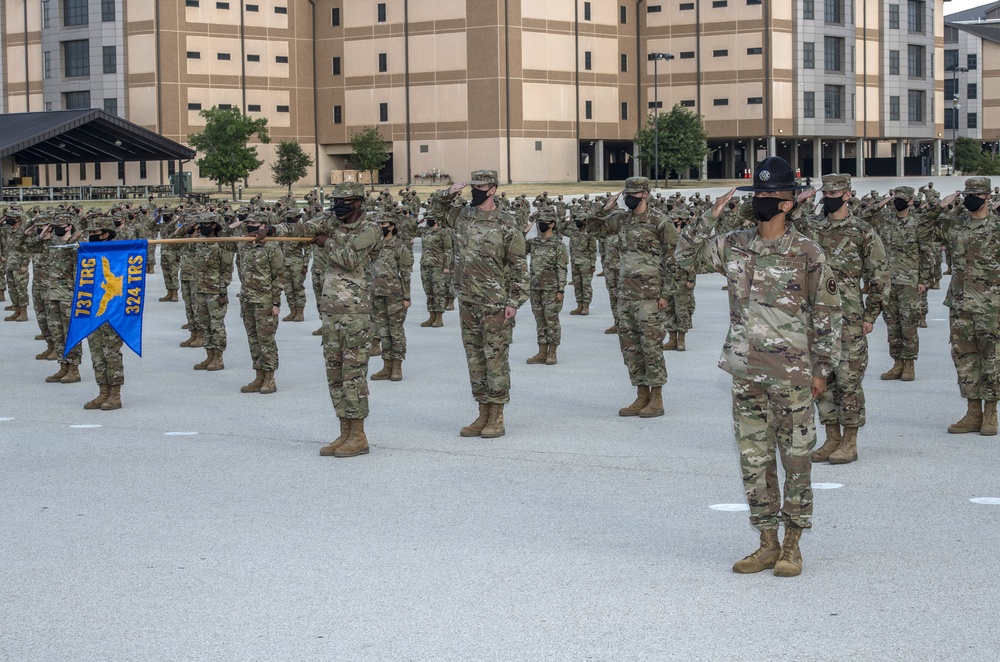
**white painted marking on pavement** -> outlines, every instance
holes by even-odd
[[[732,503],[728,504],[716,504],[708,506],[713,510],[725,512],[733,512],[748,511],[750,507],[746,504],[741,504]]]
[[[85,429],[100,428],[103,426],[99,424],[79,424],[75,425],[71,425],[68,427],[75,429]]]
[[[164,436],[189,436],[198,435],[199,433],[195,431],[173,431],[171,432],[166,432]]]
[[[969,500],[973,503],[984,505],[1000,505],[1000,497],[976,497]]]
[[[838,489],[843,487],[843,484],[835,483],[825,483],[822,482],[818,483],[813,483],[812,486],[813,489],[818,489],[822,490],[831,489]]]
[[[4,422],[9,421],[15,420],[15,418],[13,417],[0,417],[0,421]]]

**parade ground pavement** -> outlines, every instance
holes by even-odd
[[[879,381],[891,363],[881,320],[870,337],[871,356],[866,383],[868,424],[859,435],[860,461],[845,466],[814,465],[815,525],[802,537],[803,574],[796,578],[733,574],[731,564],[758,546],[747,514],[733,434],[729,377],[715,366],[729,321],[722,276],[699,276],[694,324],[684,353],[667,352],[666,416],[652,419],[620,418],[616,411],[634,398],[615,337],[603,334],[611,320],[604,280],[597,277],[590,317],[570,317],[574,290],[568,288],[558,366],[526,366],[536,347],[530,305],[519,310],[511,355],[513,389],[504,438],[461,439],[457,431],[475,418],[456,312],[445,313],[445,328],[420,328],[427,309],[415,272],[403,382],[371,382],[370,455],[348,459],[318,457],[339,429],[327,392],[312,292],[304,323],[282,323],[278,331],[280,362],[275,395],[240,394],[253,376],[233,283],[224,372],[194,372],[205,350],[182,348],[183,303],[157,303],[164,290],[161,273],[148,277],[143,359],[127,352],[121,411],[84,411],[81,404],[98,394],[86,351],[78,385],[45,384],[57,364],[33,359],[42,348],[35,323],[0,323],[0,586],[0,660],[12,662],[434,660],[993,661],[1000,655],[997,615],[1000,486],[997,438],[945,433],[964,413],[949,352],[945,287],[931,292],[928,328],[921,331],[915,383]]]

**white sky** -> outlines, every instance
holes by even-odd
[[[969,9],[984,5],[989,4],[989,0],[951,0],[951,2],[945,2],[944,7],[945,17],[952,13]]]

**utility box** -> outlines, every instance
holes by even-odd
[[[180,195],[192,192],[192,176],[190,171],[185,171],[172,174],[170,177],[171,188],[174,195]]]

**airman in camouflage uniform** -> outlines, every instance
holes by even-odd
[[[880,313],[885,293],[889,287],[888,261],[881,240],[872,228],[852,214],[848,203],[851,180],[850,174],[829,174],[822,177],[822,214],[811,217],[798,224],[800,232],[811,239],[824,250],[828,264],[837,281],[842,306],[842,327],[839,362],[833,368],[827,382],[827,388],[816,401],[820,421],[826,427],[826,442],[812,454],[812,461],[845,464],[857,460],[857,433],[866,423],[865,397],[862,385],[868,363],[867,337]],[[861,281],[868,283],[868,295],[864,297],[861,290]]]
[[[284,293],[290,310],[289,314],[282,318],[282,321],[297,322],[304,321],[304,310],[306,302],[305,288],[304,283],[308,268],[311,253],[309,245],[304,243],[284,242],[280,246],[283,253],[283,268],[285,272],[283,287]],[[298,208],[287,208],[283,213],[282,223],[298,223],[301,216]]]
[[[382,249],[372,265],[374,323],[382,345],[383,369],[370,377],[374,381],[385,380],[402,381],[402,363],[406,355],[406,339],[404,325],[407,311],[411,304],[410,290],[413,256],[405,241],[398,236],[398,229],[395,222],[399,214],[382,214],[378,221],[383,238]]]
[[[882,240],[889,263],[891,285],[889,296],[884,300],[883,313],[887,327],[890,355],[894,360],[894,366],[880,377],[884,380],[914,381],[915,377],[915,362],[919,351],[918,334],[918,324],[920,317],[920,295],[926,288],[930,272],[922,246],[919,217],[911,212],[914,196],[912,187],[896,187],[892,198],[887,198],[868,210],[868,218],[863,219],[873,225]],[[890,199],[893,203],[893,208],[885,208]]]
[[[421,239],[421,259],[420,263],[421,281],[425,292],[429,317],[426,321],[421,323],[420,327],[442,327],[444,310],[454,253],[451,233],[438,225],[436,219],[430,216],[424,216],[425,226],[418,229],[418,235]]]
[[[619,416],[655,417],[663,415],[662,387],[668,377],[662,350],[665,331],[665,310],[668,299],[676,293],[674,250],[678,236],[673,223],[661,213],[649,208],[646,201],[650,191],[649,180],[643,176],[626,179],[624,191],[627,210],[616,209],[619,194],[613,195],[602,208],[586,220],[587,232],[617,237],[620,262],[617,323],[620,347],[632,384],[637,390],[637,397],[632,404],[619,410]]]
[[[29,301],[28,289],[30,256],[26,251],[24,246],[26,238],[24,231],[28,222],[23,211],[13,208],[8,208],[2,220],[2,229],[0,233],[4,246],[6,277],[9,288],[12,314],[4,318],[5,321],[14,321],[21,322],[28,321],[27,308]]]
[[[439,195],[432,215],[454,231],[455,267],[453,282],[459,299],[462,336],[467,358],[473,395],[479,405],[479,417],[460,431],[462,436],[500,437],[504,434],[504,406],[509,400],[510,381],[509,350],[517,309],[529,298],[524,238],[516,219],[498,208],[493,198],[498,186],[498,173],[492,170],[477,170],[472,173],[472,205],[465,207],[451,207],[451,200],[467,185],[460,181]]]
[[[182,327],[189,329],[190,337],[180,343],[180,347],[205,347],[205,330],[200,326],[199,319],[196,313],[196,290],[197,276],[194,252],[195,244],[184,244],[179,246],[179,275],[181,287],[181,295],[184,303],[186,322]],[[182,238],[194,236],[198,229],[197,222],[200,212],[192,208],[184,210],[175,215],[174,220],[175,229],[171,233],[171,238]]]
[[[369,414],[367,374],[372,337],[372,306],[369,267],[377,257],[382,245],[381,233],[375,223],[365,218],[363,208],[365,196],[364,186],[359,183],[346,183],[335,186],[331,196],[333,202],[332,211],[306,223],[277,226],[270,231],[277,236],[312,236],[318,252],[325,252],[328,266],[322,289],[323,348],[330,396],[340,422],[340,436],[319,451],[322,456],[351,457],[369,453],[369,447],[363,423]]]
[[[570,311],[570,315],[589,315],[589,309],[593,296],[592,280],[596,269],[597,239],[587,232],[584,226],[586,216],[580,206],[572,205],[569,209],[571,215],[567,223],[559,216],[559,224],[562,230],[560,234],[570,237],[569,248],[572,271],[572,280],[577,307]]]
[[[232,280],[233,262],[233,252],[227,244],[199,242],[194,244],[193,267],[196,278],[195,285],[195,311],[199,328],[204,330],[206,359],[194,366],[194,370],[220,371],[224,369],[223,354],[228,345],[225,324],[225,316],[228,309],[228,287]],[[207,238],[220,236],[222,229],[218,214],[204,211],[198,218],[198,228],[201,236]]]
[[[180,288],[179,268],[181,245],[165,244],[160,247],[160,263],[166,291],[165,295],[158,300],[161,302],[177,302]],[[160,209],[155,228],[159,236],[163,238],[169,238],[174,230],[173,221],[175,210],[168,205]],[[179,207],[178,212],[183,208]]]
[[[49,252],[49,263],[46,298],[48,327],[50,332],[52,345],[49,358],[58,360],[60,367],[56,373],[46,378],[47,383],[77,383],[81,381],[79,370],[83,347],[79,344],[66,353],[65,342],[71,316],[72,302],[75,284],[77,251],[74,247],[54,248],[58,246],[68,246],[74,243],[74,217],[69,214],[56,214],[51,223],[46,225],[41,236],[41,240],[47,240],[52,248]]]
[[[695,306],[694,290],[696,282],[697,269],[677,267],[675,272],[676,286],[674,294],[667,299],[667,305],[665,311],[665,330],[671,334],[668,342],[663,345],[663,351],[686,351],[686,334],[692,327],[692,319]],[[670,218],[679,232],[690,220],[691,216],[686,207],[678,207],[670,212]]]
[[[790,164],[774,156],[759,163],[754,174],[754,211],[759,227],[713,236],[714,224],[734,192],[720,197],[710,211],[684,229],[677,248],[678,265],[688,268],[705,261],[729,279],[730,327],[719,366],[733,376],[733,413],[736,438],[740,451],[744,486],[751,511],[750,523],[760,530],[760,548],[734,565],[734,572],[750,573],[772,568],[778,576],[795,576],[801,573],[802,562],[799,541],[802,530],[812,525],[811,452],[816,442],[813,403],[820,395],[838,357],[841,328],[839,293],[836,279],[818,245],[785,225],[785,215],[794,208],[793,191],[798,188]],[[784,502],[779,491],[776,449],[785,471]],[[780,521],[785,523],[785,541],[779,545],[777,531]]]
[[[32,225],[25,243],[25,250],[29,254],[32,265],[31,295],[33,308],[40,333],[34,338],[38,340],[44,340],[47,344],[53,342],[48,326],[47,303],[48,273],[50,261],[49,249],[49,241],[31,242],[32,234],[36,239],[45,225],[49,223],[55,212],[46,210],[37,213],[32,220]]]
[[[239,243],[238,258],[239,262],[241,315],[247,335],[255,379],[241,388],[241,393],[253,393],[270,394],[276,392],[275,373],[279,364],[278,349],[275,336],[279,324],[280,298],[285,271],[283,267],[283,253],[277,242]],[[246,219],[246,230],[248,234],[256,234],[261,228],[269,226],[269,217],[266,213],[255,212]]]
[[[531,308],[535,318],[538,347],[538,353],[527,359],[527,363],[553,365],[557,364],[557,349],[561,341],[561,331],[559,316],[563,306],[565,284],[567,280],[569,255],[565,245],[553,234],[558,217],[554,208],[547,208],[536,215],[536,228],[539,235],[526,241],[526,251],[529,255],[530,291]]]

